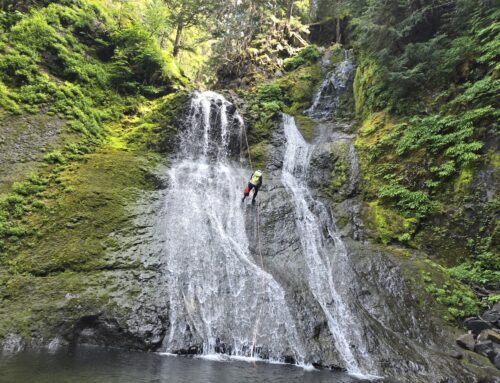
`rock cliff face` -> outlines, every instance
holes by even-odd
[[[332,261],[333,277],[343,291],[340,297],[349,308],[349,319],[340,330],[348,334],[358,326],[360,344],[349,344],[353,349],[360,348],[366,353],[357,366],[365,373],[371,373],[393,378],[397,381],[474,381],[473,376],[452,355],[455,349],[453,335],[445,330],[439,320],[430,317],[428,312],[420,304],[416,295],[405,281],[404,272],[405,265],[401,260],[367,243],[353,240],[346,236],[337,238],[345,247],[348,261],[344,266],[334,255],[339,250],[340,243],[334,240],[328,230],[339,230],[328,210],[328,217],[321,217],[322,243]],[[293,195],[282,182],[283,162],[286,140],[283,120],[276,126],[269,149],[270,157],[268,167],[269,171],[258,207],[246,207],[246,225],[251,247],[256,262],[262,252],[264,269],[273,275],[285,290],[287,302],[308,348],[309,361],[320,365],[347,368],[345,358],[338,350],[340,340],[336,340],[329,322],[328,315],[342,315],[327,307],[322,307],[311,285],[311,270],[304,252],[312,249],[304,248],[298,221],[308,218],[298,216],[294,206]],[[332,124],[329,139],[314,147],[311,156],[313,165],[308,169],[307,184],[312,186],[325,177],[321,174],[332,170],[327,167],[319,166],[321,157],[330,155],[336,139],[350,141],[341,130],[345,127],[340,124],[336,133]],[[313,205],[329,204],[312,189],[316,200],[309,201],[312,210],[319,215],[325,211]],[[353,231],[354,219],[346,225],[346,233],[359,237],[359,229]],[[349,201],[346,205],[354,208],[348,213],[352,217],[356,217],[355,203]],[[259,235],[262,248],[260,253],[258,246]],[[354,189],[348,195],[356,194]]]
[[[179,148],[169,167],[163,165],[149,176],[156,187],[138,193],[139,201],[126,209],[130,227],[112,234],[117,243],[105,258],[105,266],[98,276],[89,279],[84,290],[73,294],[69,288],[53,324],[36,335],[33,344],[54,347],[68,343],[84,343],[180,353],[222,353],[260,357],[344,369],[356,374],[382,376],[388,381],[429,382],[475,382],[482,375],[495,373],[466,367],[455,358],[464,356],[455,349],[453,335],[439,319],[431,317],[419,292],[413,290],[408,275],[412,262],[362,241],[363,228],[358,205],[358,173],[351,123],[319,120],[313,126],[313,139],[310,144],[304,140],[292,117],[283,114],[274,127],[269,145],[265,184],[259,195],[257,205],[241,205],[239,190],[250,171],[231,159],[238,155],[242,137],[241,122],[232,106],[218,95],[210,94],[185,110],[177,144]],[[26,345],[26,340],[12,332],[4,340],[4,350],[16,351]],[[88,301],[88,296],[98,293],[102,303]],[[333,174],[338,178],[333,186],[324,183]],[[334,202],[324,197],[336,189]],[[180,211],[181,201],[192,201]],[[180,214],[189,218],[182,227]],[[189,238],[183,236],[192,229],[196,229]],[[200,178],[199,171],[209,172]]]
[[[220,353],[342,369],[361,376],[380,376],[394,382],[475,382],[487,374],[494,381],[495,370],[481,369],[488,362],[455,347],[453,333],[430,308],[430,301],[420,280],[420,264],[408,249],[389,249],[364,242],[368,236],[362,216],[361,176],[356,152],[351,90],[354,65],[348,53],[334,66],[327,65],[325,78],[304,116],[297,113],[306,107],[305,89],[291,98],[296,119],[283,113],[273,124],[268,137],[257,144],[266,156],[264,185],[255,205],[240,202],[241,190],[252,170],[244,158],[246,142],[242,118],[232,104],[214,92],[195,92],[181,114],[167,106],[174,101],[168,96],[155,108],[167,107],[168,123],[157,116],[133,126],[121,136],[115,131],[110,143],[94,153],[75,151],[75,161],[49,175],[55,180],[39,197],[49,202],[47,212],[29,215],[27,221],[41,232],[25,233],[28,245],[14,243],[0,272],[2,303],[0,307],[0,333],[4,351],[17,351],[27,346],[57,347],[61,345],[82,343],[185,354]],[[40,162],[43,153],[57,144],[65,123],[54,116],[48,121],[42,115],[18,118],[1,133],[0,162],[10,164],[0,169],[0,188]],[[321,70],[314,66],[299,68],[295,77],[285,78],[275,90],[284,100],[283,89],[293,90],[295,78],[308,90]],[[474,180],[482,200],[492,202],[494,173],[490,168],[476,173]],[[483,340],[465,337],[462,343],[496,362],[489,349],[480,350]],[[152,171],[159,158],[150,149],[172,152]],[[35,187],[49,183],[35,178]],[[282,104],[266,100],[273,108]],[[67,160],[57,157],[60,165]]]

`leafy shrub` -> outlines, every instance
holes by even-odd
[[[44,156],[44,160],[49,163],[54,164],[64,164],[66,163],[66,159],[64,155],[63,155],[61,151],[56,150],[54,151],[49,153]]]
[[[465,262],[455,267],[449,269],[450,275],[466,283],[479,285],[496,290],[500,289],[500,258],[492,247],[492,237],[485,237],[478,241],[478,245],[476,249],[472,249],[475,253],[472,259]],[[470,239],[471,245],[474,245],[474,240]]]
[[[133,93],[139,90],[142,86],[146,86],[147,93],[151,93],[152,85],[159,87],[166,85],[177,76],[180,78],[180,73],[172,73],[174,69],[172,63],[168,63],[160,48],[157,44],[145,30],[135,26],[118,31],[113,34],[113,41],[116,47],[112,60],[111,83],[120,91],[126,93]]]
[[[421,191],[411,191],[400,184],[403,178],[396,178],[392,176],[387,176],[386,179],[389,183],[381,188],[378,194],[378,198],[394,201],[397,208],[405,217],[412,217],[421,218],[425,217],[431,208],[431,204],[428,193]]]
[[[256,103],[279,103],[284,101],[284,93],[282,88],[278,85],[274,83],[270,83],[272,84],[267,84],[260,87],[259,88],[256,94]]]
[[[470,316],[477,315],[478,309],[478,299],[471,290],[452,282],[446,282],[441,288],[431,283],[426,289],[427,292],[431,294],[436,298],[437,302],[448,307],[448,313],[455,319],[461,319]]]
[[[318,59],[321,55],[316,45],[310,45],[299,51],[296,55],[290,58],[284,60],[284,66],[285,70],[290,71],[294,70],[303,65],[314,62]]]

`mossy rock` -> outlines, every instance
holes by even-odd
[[[425,259],[424,254],[419,253],[407,255],[402,263],[402,270],[416,297],[418,302],[432,315],[441,319],[453,326],[461,325],[462,319],[468,316],[473,316],[478,314],[480,305],[480,301],[469,287],[457,281],[451,277],[447,269],[429,259]],[[389,251],[397,253],[398,248],[388,247]]]
[[[372,238],[384,244],[388,244],[392,242],[406,242],[410,241],[416,229],[416,219],[412,218],[405,218],[391,209],[381,205],[378,201],[374,201],[367,203],[364,207],[363,216],[367,231],[367,234]]]
[[[313,140],[314,136],[314,131],[315,123],[310,117],[302,115],[296,115],[295,118],[297,125],[305,140],[310,142]]]
[[[148,187],[145,170],[148,164],[147,160],[129,152],[113,149],[104,149],[86,157],[83,162],[73,163],[65,168],[58,176],[58,183],[39,196],[46,206],[45,210],[33,213],[23,219],[24,224],[30,227],[33,234],[25,237],[23,242],[11,247],[7,256],[9,268],[12,272],[29,273],[36,275],[45,275],[66,270],[80,271],[97,269],[106,266],[102,256],[115,246],[115,239],[109,234],[127,227],[128,215],[124,207],[137,196],[138,191]]]

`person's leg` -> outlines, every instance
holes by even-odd
[[[259,187],[255,186],[254,187],[254,192],[252,200],[252,203],[255,203],[255,200],[259,190]]]
[[[248,187],[248,192],[244,192],[244,197],[242,198],[242,202],[244,202],[245,198],[249,196],[250,192],[252,189],[254,185],[250,183],[248,183],[247,189]]]

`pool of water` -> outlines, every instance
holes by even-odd
[[[344,373],[327,370],[308,370],[297,366],[235,360],[224,361],[172,356],[150,353],[131,352],[122,350],[91,347],[65,348],[52,352],[46,351],[26,351],[16,354],[0,356],[0,383],[26,383],[30,382],[45,383],[138,383],[243,383],[261,382],[272,383],[327,383],[357,383],[362,381]]]

